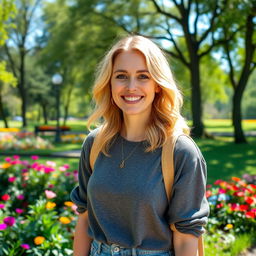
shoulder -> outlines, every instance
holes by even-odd
[[[94,141],[94,140],[99,132],[100,128],[95,128],[97,129],[92,130],[86,137],[82,145],[83,150],[84,149],[89,147],[90,149],[92,145]]]
[[[180,135],[177,140],[175,145],[174,152],[175,159],[186,158],[193,160],[194,159],[199,159],[204,160],[203,156],[199,148],[192,138],[186,135]]]

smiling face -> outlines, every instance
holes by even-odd
[[[122,111],[124,116],[131,115],[137,115],[149,117],[151,111],[152,105],[155,95],[160,89],[149,73],[146,63],[144,55],[137,51],[132,50],[128,51],[124,51],[117,55],[114,61],[113,70],[111,78],[111,87],[112,97],[115,103]]]

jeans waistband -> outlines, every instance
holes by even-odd
[[[137,248],[129,248],[123,247],[117,244],[110,244],[110,245],[96,240],[94,239],[92,243],[92,245],[99,255],[100,253],[101,252],[106,253],[111,255],[120,254],[122,250],[124,256],[125,255],[130,255],[134,256],[143,255],[147,255],[154,254],[154,255],[158,254],[169,253],[170,256],[172,255],[171,251],[169,250],[149,250]]]

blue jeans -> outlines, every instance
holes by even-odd
[[[89,256],[141,256],[139,255],[146,256],[174,256],[174,254],[169,250],[147,250],[136,248],[127,248],[114,244],[109,245],[98,241],[94,239],[91,245],[90,253]]]

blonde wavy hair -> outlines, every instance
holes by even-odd
[[[146,139],[149,143],[149,147],[146,148],[146,152],[152,151],[159,147],[163,146],[169,136],[180,133],[184,133],[189,135],[189,128],[180,113],[180,110],[183,102],[181,93],[177,87],[167,60],[164,54],[158,46],[150,40],[142,36],[132,35],[134,36],[128,36],[118,41],[107,53],[98,67],[96,74],[96,78],[93,90],[93,95],[96,105],[94,111],[88,120],[88,128],[92,123],[101,118],[104,120],[97,135],[98,147],[98,152],[102,152],[108,156],[108,150],[114,137],[121,129],[123,120],[122,111],[118,108],[116,104],[112,104],[111,85],[111,78],[113,70],[113,66],[116,56],[122,52],[132,50],[138,51],[144,55],[149,72],[154,80],[161,88],[160,92],[156,93],[152,106],[151,120],[149,122],[145,132]]]

